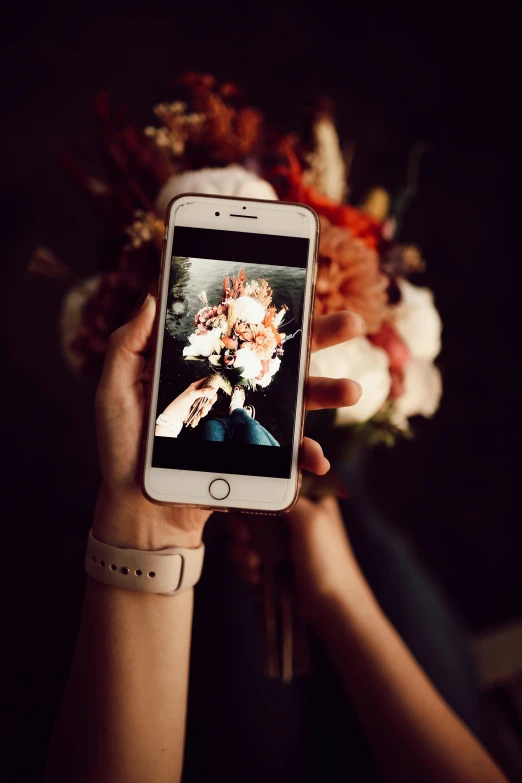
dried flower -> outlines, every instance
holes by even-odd
[[[252,340],[243,342],[243,347],[248,348],[257,356],[261,359],[267,360],[272,356],[276,349],[277,343],[275,336],[270,328],[260,324],[251,327]]]
[[[259,324],[263,322],[265,315],[265,308],[261,303],[250,297],[246,296],[242,296],[234,301],[235,308],[235,318],[240,321],[245,321],[251,324]]]
[[[230,196],[242,199],[250,198],[272,200],[276,200],[277,196],[271,185],[254,173],[237,164],[232,164],[224,168],[205,168],[195,171],[191,170],[178,173],[170,177],[162,187],[157,197],[156,204],[157,215],[164,215],[169,202],[178,194],[191,192]]]
[[[331,225],[324,217],[321,221],[322,229],[319,250],[319,268],[316,291],[316,313],[321,314],[347,309],[354,311],[363,317],[368,333],[376,333],[388,314],[388,303],[386,291],[389,279],[379,270],[379,259],[376,251],[370,248],[360,239],[352,237],[348,229]]]
[[[155,214],[146,212],[142,210],[136,210],[134,214],[134,222],[124,230],[130,240],[124,248],[124,251],[129,251],[139,249],[145,244],[152,242],[158,247],[161,247],[164,230],[163,222],[157,218]]]
[[[253,341],[253,333],[252,326],[248,323],[244,322],[240,322],[236,324],[235,330],[239,338],[245,341]]]
[[[259,278],[260,279],[251,281],[244,286],[244,294],[251,297],[260,303],[265,307],[267,307],[271,304],[273,293],[266,280]]]
[[[315,121],[313,127],[314,151],[307,157],[311,168],[304,172],[304,180],[322,194],[330,198],[337,203],[342,202],[347,190],[346,181],[346,167],[340,147],[339,139],[331,115],[323,113]]]

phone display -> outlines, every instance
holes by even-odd
[[[145,471],[145,491],[154,499],[202,505],[223,501],[233,506],[263,510],[288,505],[296,491],[298,475],[297,454],[302,431],[303,387],[307,361],[317,222],[308,214],[296,211],[297,205],[284,205],[274,202],[239,203],[199,195],[167,223],[171,231],[165,253]]]

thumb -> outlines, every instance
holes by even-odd
[[[134,318],[118,329],[111,335],[109,347],[105,361],[100,385],[107,389],[118,388],[127,388],[140,381],[144,363],[144,354],[150,345],[154,325],[156,310],[156,298],[148,294],[140,309]]]

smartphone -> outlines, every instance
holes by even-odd
[[[263,513],[281,513],[290,508],[297,499],[300,483],[298,455],[304,425],[305,381],[308,370],[319,229],[317,213],[305,205],[184,193],[170,202],[165,219],[165,232],[158,302],[158,318],[148,420],[145,436],[143,490],[153,502]]]

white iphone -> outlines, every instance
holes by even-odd
[[[168,206],[158,304],[158,322],[144,458],[143,490],[152,501],[225,510],[235,509],[278,514],[290,508],[297,498],[300,482],[298,455],[304,420],[304,387],[308,369],[319,225],[316,213],[305,205],[184,193]]]

